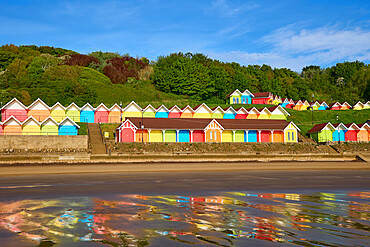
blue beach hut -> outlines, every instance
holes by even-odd
[[[252,98],[253,97],[255,96],[250,92],[250,91],[246,89],[243,93],[242,91],[241,100],[241,104],[251,104]]]
[[[78,135],[78,129],[81,127],[78,125],[72,120],[68,117],[62,121],[60,122],[58,130],[58,135]]]
[[[325,102],[321,102],[320,106],[319,106],[318,110],[325,110],[329,107],[328,106]]]
[[[163,105],[162,105],[156,109],[155,118],[168,118],[169,112],[169,110]]]
[[[340,123],[335,123],[337,124],[331,124],[335,127],[335,131],[332,133],[333,141],[338,142],[338,141],[342,142],[345,141],[345,133],[347,132],[347,128],[344,124]]]
[[[178,135],[178,142],[190,142],[190,131],[188,130],[180,130],[178,133],[179,137]]]
[[[235,117],[237,114],[237,113],[231,106],[229,107],[224,109],[225,113],[223,116],[224,119],[235,119]]]
[[[248,137],[247,135],[247,142],[257,142],[257,131],[255,130],[249,130],[247,133]]]
[[[81,108],[80,115],[80,121],[86,123],[94,123],[94,113],[95,111],[93,107],[88,103],[87,103]]]

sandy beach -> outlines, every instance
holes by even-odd
[[[187,163],[106,163],[102,164],[96,163],[87,163],[83,164],[73,163],[55,163],[31,165],[15,164],[0,167],[0,176],[5,176],[47,174],[77,174],[90,173],[94,174],[105,173],[126,173],[159,172],[181,172],[204,171],[236,171],[259,170],[370,170],[370,163],[364,162],[228,162],[196,162],[192,163]]]

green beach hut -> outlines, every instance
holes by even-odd
[[[66,117],[68,117],[75,122],[80,122],[80,109],[73,101],[66,109]]]
[[[335,131],[335,127],[329,122],[328,123],[318,124],[313,127],[308,133],[308,135],[309,133],[311,138],[320,143],[320,142],[324,142],[333,141],[333,132]]]
[[[143,110],[143,117],[148,118],[155,118],[156,113],[156,109],[151,105],[150,104],[146,106]]]
[[[44,120],[41,124],[41,135],[58,135],[58,124],[53,118],[49,117],[48,118]]]

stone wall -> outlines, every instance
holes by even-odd
[[[47,149],[52,150],[71,149],[88,150],[88,136],[83,135],[79,136],[18,136],[5,136],[1,135],[0,138],[0,150],[13,149],[19,150],[26,149],[30,150]]]

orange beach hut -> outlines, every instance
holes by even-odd
[[[21,122],[17,119],[14,117],[12,116],[6,120],[3,124],[3,135],[21,135],[22,133],[22,126]]]
[[[49,106],[45,103],[39,98],[31,104],[27,109],[27,116],[30,117],[34,117],[37,121],[41,122],[43,121],[50,116],[50,110]]]

